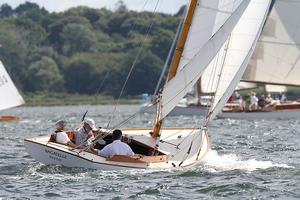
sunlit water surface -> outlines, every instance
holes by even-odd
[[[265,120],[249,121],[225,119],[213,121],[209,129],[212,150],[201,164],[190,168],[166,170],[143,170],[105,171],[63,167],[59,166],[46,166],[32,159],[24,149],[24,139],[52,132],[54,122],[59,119],[66,119],[69,123],[69,128],[75,128],[79,126],[83,113],[88,109],[87,117],[92,117],[96,122],[98,126],[106,127],[110,120],[110,125],[116,125],[135,114],[139,110],[139,106],[133,106],[123,105],[116,108],[115,117],[110,117],[115,107],[111,106],[73,106],[51,107],[24,107],[12,109],[1,113],[1,115],[14,115],[19,117],[20,121],[16,123],[0,123],[0,199],[84,199],[233,199],[300,199],[300,120]],[[192,127],[201,124],[199,117],[178,116],[169,118],[165,126]],[[123,126],[126,127],[152,127],[153,115],[139,114]]]

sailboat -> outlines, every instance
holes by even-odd
[[[246,83],[265,85],[265,91],[271,92],[273,91],[278,93],[286,91],[286,86],[293,86],[300,87],[300,81],[299,77],[300,73],[300,52],[299,43],[300,39],[299,32],[299,19],[300,1],[274,1],[261,36],[257,44],[256,49],[242,78],[242,81]],[[270,110],[264,111],[260,110],[256,110],[252,112],[244,112],[228,110],[219,114],[219,118],[251,119],[268,119],[272,118],[289,119],[300,118],[300,102],[294,101],[285,101],[283,102],[277,101],[277,104]]]
[[[24,104],[25,102],[24,100],[18,91],[16,87],[10,77],[1,61],[0,62],[0,92],[2,96],[0,99],[0,110],[2,110],[18,106]],[[13,122],[18,120],[18,118],[14,116],[0,116],[0,122]]]
[[[49,141],[50,135],[39,136],[31,139],[25,139],[25,146],[28,153],[37,160],[43,163],[61,165],[69,167],[80,167],[107,170],[132,169],[150,169],[154,168],[163,169],[193,166],[199,163],[210,149],[210,144],[208,136],[209,128],[209,123],[224,105],[228,97],[232,92],[241,77],[250,58],[266,17],[270,2],[265,0],[201,0],[190,0],[184,23],[168,75],[168,79],[157,99],[157,111],[153,128],[126,128],[122,129],[124,141],[131,141],[127,142],[137,156],[115,156],[111,158],[106,158],[93,154],[86,149],[73,149],[67,146]],[[215,94],[213,103],[204,121],[189,128],[168,128],[164,127],[165,118],[193,86],[200,77],[205,69],[213,63],[219,71],[216,81],[219,83]],[[111,134],[111,129],[102,129],[105,138]],[[236,48],[242,49],[245,51],[236,51]]]

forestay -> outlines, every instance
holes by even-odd
[[[190,60],[187,64],[177,71],[176,76],[172,79],[166,84],[162,93],[161,106],[162,104],[160,119],[163,119],[177,104],[184,96],[190,90],[200,77],[202,75],[203,71],[218,52],[225,42],[236,24],[247,7],[249,3],[249,0],[244,0],[232,11],[234,12],[226,13],[222,12],[223,20],[218,19],[218,23],[220,23],[220,28],[216,32],[197,52]],[[208,20],[205,15],[201,18],[204,21]],[[233,9],[234,7],[235,3],[231,3]],[[211,23],[215,23],[214,21],[210,21]]]
[[[248,81],[267,83],[271,83],[283,85],[291,85],[300,86],[300,61],[299,63],[300,55],[300,36],[299,32],[300,20],[300,1],[276,1],[267,19],[265,27],[259,40],[252,58],[246,71],[242,79]]]
[[[1,61],[0,62],[0,91],[1,95],[0,102],[0,110],[1,110],[17,106],[25,103],[22,97],[19,93],[17,89],[11,79],[3,65]]]
[[[251,0],[249,5],[239,21],[233,30],[228,40],[228,44],[226,50],[226,55],[223,64],[222,69],[220,74],[216,74],[217,77],[215,78],[218,83],[213,102],[210,108],[211,115],[208,117],[212,118],[220,111],[227,101],[227,100],[234,90],[241,78],[245,70],[253,52],[258,39],[263,27],[264,22],[265,22],[271,1],[272,0]]]

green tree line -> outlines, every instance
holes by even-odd
[[[170,15],[161,13],[141,12],[130,11],[121,3],[117,9],[113,11],[104,8],[96,9],[85,7],[76,7],[63,12],[51,13],[34,3],[27,2],[20,5],[14,9],[7,4],[3,4],[0,8],[0,58],[19,89],[23,92],[55,92],[85,94],[94,94],[98,92],[104,95],[118,96],[133,62],[135,65],[124,92],[124,96],[153,92],[176,31],[179,22],[181,17],[182,9],[175,15]]]

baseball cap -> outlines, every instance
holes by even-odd
[[[94,130],[98,130],[95,125],[95,123],[93,119],[89,118],[88,118],[84,120],[84,123],[87,123],[92,129],[92,130],[96,131]]]

